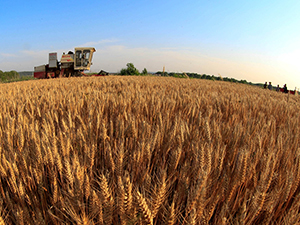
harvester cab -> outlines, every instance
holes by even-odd
[[[61,58],[61,62],[62,68],[69,68],[73,66],[74,66],[74,70],[89,70],[92,63],[92,61],[93,53],[95,52],[95,48],[89,48],[81,47],[79,48],[75,48],[75,58],[73,52],[69,51],[68,54],[63,54]]]
[[[92,58],[94,51],[95,53],[95,48],[75,48],[75,64],[74,69],[77,70],[90,70],[90,67],[92,63]]]

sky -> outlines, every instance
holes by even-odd
[[[57,52],[60,59],[61,54],[77,47],[96,47],[93,59],[92,72],[97,72],[102,69],[109,72],[117,72],[126,67],[126,63],[132,63],[141,71],[145,68],[150,72],[162,71],[164,67],[167,72],[189,72],[226,77],[257,83],[271,82],[274,86],[278,84],[282,86],[286,83],[289,89],[300,88],[300,0],[253,0],[249,1],[233,0],[159,0],[140,0],[136,1],[120,0],[95,1],[91,0],[79,1],[37,0],[18,1],[10,0],[0,0],[0,71],[32,71],[35,66],[48,63],[48,53]]]

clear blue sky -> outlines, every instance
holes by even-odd
[[[80,46],[88,46],[95,47],[97,51],[94,56],[92,71],[103,69],[110,72],[115,72],[125,67],[127,62],[131,62],[140,70],[146,67],[148,71],[160,71],[165,65],[166,71],[181,72],[193,72],[211,74],[257,82],[271,81],[274,85],[287,83],[289,89],[300,88],[300,1],[294,0],[275,1],[265,0],[240,1],[236,0],[160,1],[154,0],[124,1],[62,1],[54,0],[46,1],[42,0],[38,1],[29,0],[25,1],[1,0],[0,5],[0,70],[4,71],[13,70],[33,70],[34,66],[48,63],[48,52],[58,52],[59,55]]]

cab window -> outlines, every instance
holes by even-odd
[[[81,50],[77,50],[75,54],[76,56],[76,67],[81,67],[82,52]]]
[[[91,50],[84,50],[83,53],[83,65],[81,66],[86,67],[87,67],[89,63],[90,51]]]

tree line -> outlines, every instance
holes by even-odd
[[[183,73],[165,72],[159,71],[155,73],[156,75],[165,76],[169,76],[182,78],[186,78],[187,75],[190,78],[204,79],[213,80],[225,81],[237,83],[252,84],[252,82],[248,82],[247,80],[239,80],[232,78],[224,77],[224,78],[220,76],[210,75],[205,74],[191,73]]]
[[[20,77],[19,73],[13,70],[12,71],[4,72],[0,70],[0,80],[1,82],[10,81],[18,79],[20,79]]]
[[[253,83],[246,80],[239,80],[232,78],[218,76],[212,75],[203,74],[193,73],[179,73],[171,72],[159,71],[155,73],[154,74],[154,75],[161,76],[165,76],[181,78],[187,78],[185,77],[200,79],[215,80],[231,82],[236,83],[240,83],[253,85]],[[145,67],[141,74],[136,67],[132,64],[134,63],[127,63],[127,68],[122,68],[119,74],[120,75],[147,75],[148,73],[146,68]],[[261,86],[264,84],[258,84],[257,85]]]

